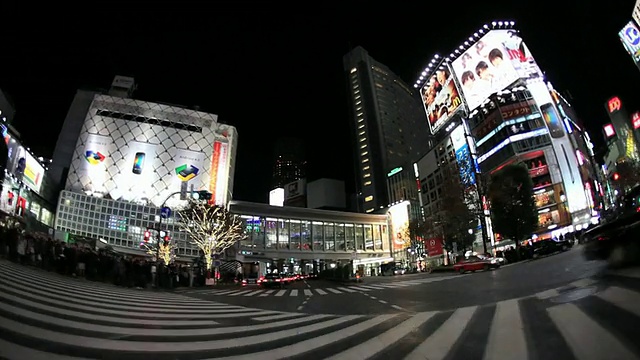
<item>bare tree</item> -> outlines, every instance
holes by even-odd
[[[180,220],[179,225],[182,231],[187,233],[190,241],[198,247],[204,254],[207,269],[211,269],[214,255],[223,253],[225,250],[246,237],[240,217],[229,212],[226,208],[198,201],[190,201],[186,207],[178,212]]]

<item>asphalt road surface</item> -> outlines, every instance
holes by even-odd
[[[579,249],[491,271],[460,275],[447,274],[415,275],[367,279],[361,284],[340,284],[317,281],[300,281],[285,289],[185,289],[169,292],[127,289],[70,278],[0,260],[0,358],[15,359],[248,359],[430,359],[497,359],[563,359],[623,360],[640,359],[640,348],[635,331],[640,323],[640,269],[634,268],[610,272],[601,263],[583,261]]]

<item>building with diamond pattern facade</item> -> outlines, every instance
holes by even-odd
[[[124,251],[137,251],[147,228],[156,226],[160,216],[160,206],[165,202],[171,208],[180,204],[180,190],[208,190],[213,194],[212,199],[216,204],[226,205],[231,198],[237,142],[237,133],[234,127],[219,123],[217,115],[181,107],[131,99],[120,93],[116,96],[94,93],[78,93],[81,98],[91,101],[80,125],[76,115],[75,126],[69,114],[62,129],[69,128],[72,134],[61,134],[54,155],[54,175],[62,188],[56,213],[56,238],[68,240],[69,235],[95,239]],[[198,255],[170,217],[163,227],[178,244],[178,255]],[[63,138],[75,137],[75,143]]]

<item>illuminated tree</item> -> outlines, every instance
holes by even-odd
[[[226,249],[232,246],[238,241],[244,239],[246,235],[243,228],[241,219],[237,216],[231,213],[224,207],[213,205],[203,202],[193,200],[183,209],[178,211],[179,218],[181,219],[179,226],[181,230],[187,233],[191,242],[197,246],[204,254],[207,269],[211,269],[213,258],[214,255],[223,253]]]
[[[163,260],[165,264],[169,264],[173,262],[176,256],[175,253],[177,246],[174,242],[161,240],[158,247],[154,246],[151,246],[145,242],[143,246],[145,251],[145,252],[153,257],[159,256],[159,259]]]

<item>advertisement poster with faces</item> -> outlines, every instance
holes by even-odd
[[[421,90],[422,99],[432,133],[434,133],[459,109],[462,102],[454,80],[450,70],[447,65],[441,65],[435,73],[430,77]]]
[[[462,88],[462,91],[470,110],[474,109],[492,94],[504,89],[520,78],[528,79],[542,76],[541,72],[527,47],[515,30],[492,30],[468,49],[452,63],[454,72]]]

